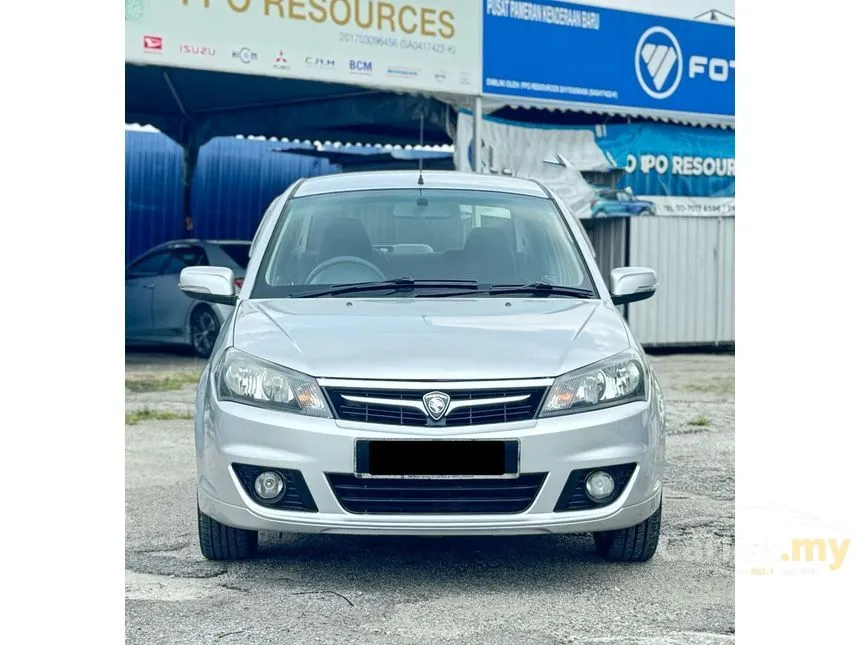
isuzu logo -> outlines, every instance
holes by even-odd
[[[434,391],[425,394],[422,399],[427,415],[434,420],[438,420],[445,415],[450,403],[450,396],[444,392]]]

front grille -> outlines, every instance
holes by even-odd
[[[337,419],[391,425],[444,427],[502,423],[535,419],[547,387],[536,387],[501,389],[461,390],[446,391],[452,402],[486,399],[525,397],[521,400],[455,408],[436,422],[423,411],[407,405],[399,405],[398,401],[421,404],[424,391],[412,389],[370,389],[330,387],[325,389]],[[385,404],[351,401],[344,399],[345,395],[367,399],[384,399],[392,402]]]
[[[246,493],[256,502],[267,507],[285,510],[317,512],[318,509],[301,473],[296,470],[279,469],[241,464],[233,464],[233,468],[239,479]],[[254,489],[254,482],[258,475],[266,471],[274,471],[281,475],[285,483],[284,493],[280,499],[274,503],[259,498]]]
[[[506,514],[523,512],[531,505],[546,477],[545,473],[522,474],[515,479],[438,479],[358,478],[351,474],[327,474],[328,480],[339,503],[348,513],[363,514]]]
[[[630,463],[620,465],[572,471],[558,499],[554,511],[559,512],[591,509],[605,506],[616,500],[623,492],[628,484],[637,464]],[[587,495],[585,487],[586,476],[595,471],[601,471],[609,473],[615,479],[615,488],[613,492],[607,499],[596,502]]]

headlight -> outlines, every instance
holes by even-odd
[[[567,373],[556,379],[543,405],[540,416],[545,417],[591,410],[637,401],[646,400],[648,376],[642,359],[636,350],[629,350],[622,353],[584,368]]]
[[[328,418],[332,416],[321,390],[315,379],[304,374],[258,359],[233,348],[228,348],[221,357],[216,372],[216,387],[220,399],[312,416]]]

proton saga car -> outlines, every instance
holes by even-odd
[[[248,558],[257,553],[259,532],[439,536],[592,533],[598,555],[613,561],[646,561],[654,555],[660,534],[666,417],[660,387],[652,367],[616,306],[652,297],[658,285],[654,272],[645,268],[616,268],[605,285],[583,228],[554,193],[535,180],[458,172],[386,171],[322,176],[298,181],[272,202],[255,235],[244,282],[237,294],[230,267],[194,266],[182,270],[179,287],[192,298],[233,307],[216,340],[197,390],[195,422],[199,540],[204,557],[216,560]]]

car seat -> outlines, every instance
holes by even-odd
[[[366,230],[360,221],[354,218],[346,218],[344,219],[336,219],[328,224],[322,235],[318,256],[318,263],[324,262],[335,257],[345,256],[358,257],[376,263],[379,255],[374,252],[372,243]]]
[[[472,230],[467,237],[463,250],[456,258],[458,266],[458,278],[475,280],[481,283],[498,283],[505,284],[517,282],[516,261],[508,239],[504,231],[494,228],[479,227]]]

